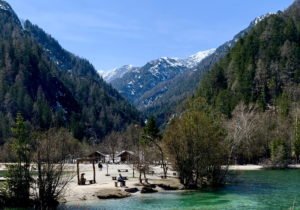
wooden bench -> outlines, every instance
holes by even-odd
[[[124,180],[124,184],[123,186],[123,182],[120,182],[116,181],[115,183],[115,187],[118,187],[118,183],[120,183],[120,187],[125,187],[126,186],[126,182]]]
[[[112,180],[117,180],[117,177],[116,176],[112,176]],[[127,176],[122,176],[124,180],[128,180]]]
[[[89,184],[94,184],[97,183],[93,180],[88,180]]]
[[[128,172],[128,169],[118,169],[118,172]]]

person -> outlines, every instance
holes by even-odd
[[[85,173],[82,173],[81,176],[81,185],[85,185],[86,181],[85,176],[84,178]]]
[[[98,167],[101,172],[103,167],[100,161],[98,164]]]
[[[125,179],[123,178],[121,174],[119,174],[118,181],[119,182],[121,183],[121,186],[125,186]]]

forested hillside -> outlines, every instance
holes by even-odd
[[[252,102],[257,103],[263,111],[269,107],[275,105],[281,97],[287,97],[297,101],[297,92],[300,79],[300,17],[299,19],[300,8],[296,2],[292,7],[282,13],[272,15],[261,22],[243,38],[237,44],[223,60],[213,67],[211,71],[202,82],[199,94],[207,99],[212,104],[220,109],[225,115],[229,116],[236,105],[241,101],[243,101],[248,104]]]
[[[228,133],[228,140],[230,140],[235,154],[236,160],[240,162],[248,162],[257,163],[269,158],[276,165],[284,164],[293,158],[298,160],[300,155],[299,140],[300,142],[299,133],[300,125],[298,119],[300,112],[299,113],[300,85],[300,1],[297,0],[292,6],[283,12],[279,12],[268,17],[260,22],[242,38],[237,42],[235,47],[232,48],[226,57],[216,64],[201,82],[200,87],[194,100],[198,98],[205,98],[209,105],[224,115]]]
[[[1,102],[0,107],[0,144],[4,143],[11,135],[11,127],[18,112],[22,114],[27,122],[27,124],[35,130],[45,130],[51,127],[65,127],[71,130],[76,138],[81,139],[85,138],[94,141],[99,141],[104,136],[113,130],[120,130],[131,123],[140,121],[139,115],[135,108],[130,105],[109,85],[106,84],[98,75],[93,67],[89,62],[74,55],[66,51],[52,38],[37,27],[32,25],[28,20],[25,24],[25,29],[21,24],[17,16],[8,4],[4,1],[0,1],[0,98]]]

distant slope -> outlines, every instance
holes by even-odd
[[[65,50],[49,35],[37,27],[26,21],[23,28],[17,16],[7,2],[0,0],[0,99],[3,103],[0,104],[0,144],[10,137],[10,128],[13,124],[17,112],[21,112],[30,125],[36,130],[43,130],[53,127],[67,127],[73,132],[74,136],[80,139],[86,138],[91,141],[95,141],[99,140],[112,130],[119,130],[123,128],[128,124],[135,123],[140,121],[139,115],[135,108],[125,101],[116,90],[104,82],[89,62],[70,53]]]

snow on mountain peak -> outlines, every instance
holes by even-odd
[[[102,76],[105,81],[110,82],[113,80],[120,78],[122,78],[127,72],[132,71],[136,69],[137,68],[132,65],[125,65],[119,68],[116,68],[110,71],[99,71],[100,75]]]
[[[274,14],[277,14],[275,13],[270,13],[272,12],[265,14],[266,15],[262,15],[260,16],[255,18],[254,21],[253,20],[251,24],[257,25],[257,24],[266,18]]]
[[[157,77],[158,77],[163,69],[173,68],[172,69],[178,68],[183,70],[181,71],[187,70],[185,69],[193,68],[198,65],[201,61],[216,51],[216,49],[208,49],[210,50],[201,51],[185,59],[174,58],[170,57],[161,57],[157,59],[151,61],[146,64],[147,67],[147,64],[149,68],[148,70],[151,74]],[[139,71],[142,67],[141,68],[137,67],[133,67],[132,65],[126,65],[119,68],[116,68],[110,71],[99,71],[99,73],[103,78],[106,82],[111,82],[117,79],[123,78],[124,75],[129,72],[134,72],[139,73]]]
[[[190,56],[186,59],[182,60],[182,61],[187,67],[192,68],[196,66],[198,64],[204,59],[215,52],[216,51],[215,47],[214,49],[204,50],[206,51],[201,51],[191,56]]]
[[[3,10],[7,11],[11,11],[11,8],[8,3],[2,0],[0,0],[0,9]]]
[[[160,72],[160,69],[173,68],[183,68],[185,67],[179,59],[175,58],[165,57],[161,57],[161,58],[151,61],[147,64],[151,65],[151,68],[149,70],[150,73],[155,76],[158,76]]]

